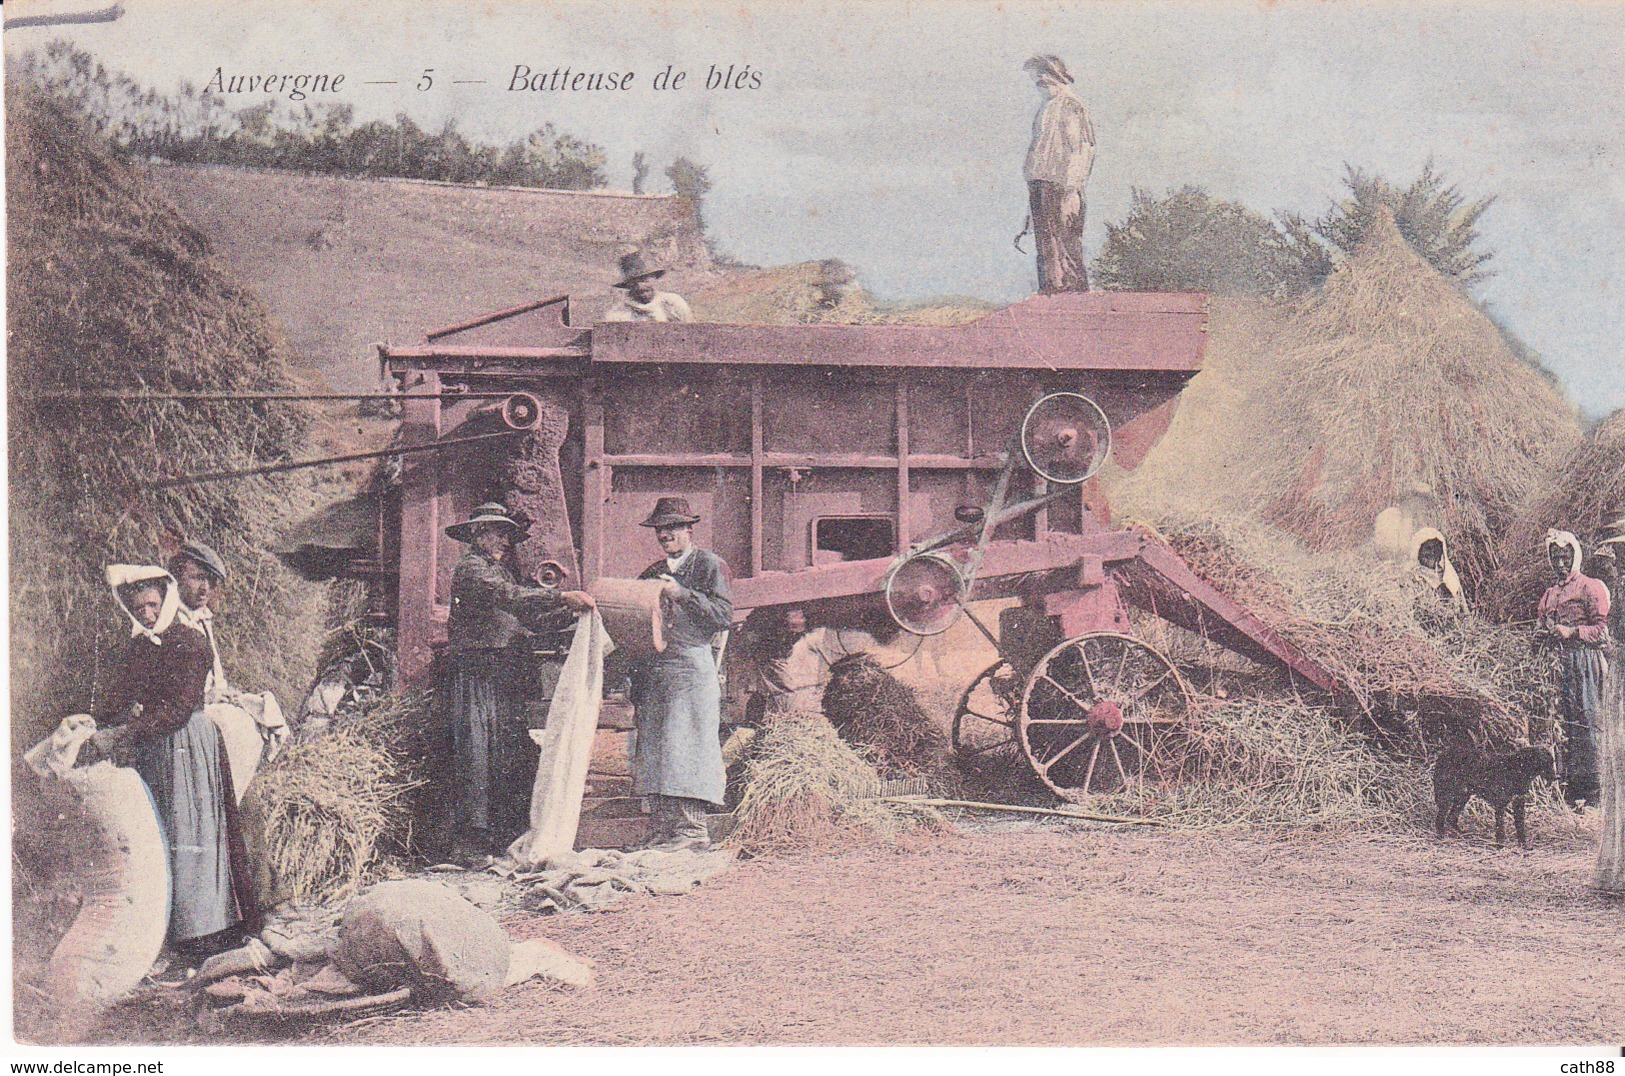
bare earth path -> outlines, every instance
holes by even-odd
[[[1256,835],[1069,831],[1032,826],[941,838],[913,852],[871,849],[748,862],[689,897],[631,899],[609,914],[508,922],[516,936],[541,932],[600,964],[597,985],[575,992],[530,984],[508,991],[495,1007],[400,1014],[317,1035],[318,1041],[390,1043],[555,1043],[1131,1044],[1416,1043],[1619,1044],[1625,1040],[1625,908],[1588,891],[1594,818],[1525,852],[1405,836],[1273,839]]]

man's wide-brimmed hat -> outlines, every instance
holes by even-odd
[[[663,268],[649,268],[641,252],[633,252],[621,256],[619,261],[622,280],[613,286],[624,290],[641,280],[659,278],[668,271]]]
[[[487,502],[476,507],[468,520],[447,527],[445,533],[458,542],[470,543],[478,533],[488,525],[498,525],[508,528],[516,541],[525,536],[530,529],[530,520],[523,511],[512,510],[497,502]]]
[[[700,518],[693,513],[685,497],[660,497],[649,517],[642,522],[640,526],[652,528],[696,524]]]
[[[216,583],[223,583],[227,574],[224,562],[217,552],[207,545],[194,539],[188,539],[182,543],[176,555],[176,560],[183,559],[195,562],[211,575]]]
[[[1022,64],[1023,68],[1036,76],[1045,75],[1065,84],[1071,84],[1075,82],[1062,59],[1054,54],[1043,54],[1034,56]]]

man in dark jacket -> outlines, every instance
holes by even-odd
[[[531,635],[530,625],[589,611],[595,603],[584,591],[561,592],[554,587],[520,585],[506,562],[511,547],[529,531],[529,519],[494,502],[477,506],[467,521],[446,528],[447,536],[471,546],[453,570],[448,638],[451,653],[448,691],[456,782],[456,854],[474,859],[508,843],[526,828],[537,750],[529,735],[523,687],[516,675],[523,667],[519,645]]]
[[[699,520],[684,497],[662,497],[642,526],[652,528],[665,556],[640,574],[642,580],[663,580],[662,601],[666,648],[634,670],[634,702],[637,732],[634,765],[634,793],[654,797],[661,826],[656,847],[663,850],[704,849],[710,845],[705,819],[707,805],[724,802],[725,772],[720,743],[721,687],[713,646],[714,637],[730,628],[732,616],[727,567],[718,555],[694,546],[693,527]]]

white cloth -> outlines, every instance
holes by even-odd
[[[161,567],[120,564],[112,564],[105,569],[105,578],[112,589],[116,600],[131,621],[132,637],[144,635],[156,645],[162,645],[161,636],[178,617],[182,608],[177,583],[169,572]],[[157,623],[150,629],[143,625],[125,603],[120,588],[129,583],[156,581],[165,591]]]
[[[1061,88],[1049,97],[1034,118],[1033,135],[1024,166],[1025,180],[1056,183],[1070,189],[1082,190],[1087,184],[1095,154],[1095,134],[1085,105],[1070,88]]]
[[[541,751],[530,806],[530,829],[509,846],[508,856],[531,869],[541,868],[551,859],[573,851],[602,698],[604,658],[615,648],[596,609],[578,620],[573,641],[551,700],[545,728],[530,732]]]
[[[212,666],[205,685],[205,710],[220,728],[226,740],[239,802],[259,765],[273,761],[280,753],[291,734],[278,701],[271,692],[249,693],[234,689],[227,679],[213,626],[214,614],[210,608],[194,609],[181,604],[176,619],[203,632],[210,646]],[[260,745],[257,751],[241,733],[242,719],[231,710],[247,716],[259,733]]]
[[[639,303],[628,294],[609,308],[602,320],[608,322],[643,321],[668,322],[689,322],[693,320],[689,306],[682,297],[674,293],[656,292],[647,304]]]
[[[1449,559],[1448,546],[1443,534],[1434,527],[1421,527],[1411,538],[1411,562],[1420,576],[1436,593],[1442,587],[1453,601],[1463,601],[1463,592],[1459,577]],[[1422,564],[1420,558],[1421,548],[1425,543],[1437,540],[1441,548],[1441,560],[1439,568],[1431,569]]]
[[[1562,546],[1569,548],[1572,552],[1573,558],[1570,568],[1570,576],[1580,574],[1583,561],[1583,550],[1577,537],[1571,532],[1554,528],[1548,530],[1545,536],[1545,547],[1549,555],[1551,548]]]
[[[686,565],[693,555],[697,547],[691,546],[684,553],[674,558],[670,557],[666,557],[666,564],[669,571],[673,573],[679,572]]]
[[[78,714],[65,718],[51,736],[24,756],[48,793],[71,797],[81,808],[69,825],[84,824],[85,830],[66,835],[77,873],[74,882],[83,900],[76,918],[51,954],[46,976],[46,988],[62,1014],[90,1013],[134,989],[159,955],[170,918],[170,876],[165,841],[151,797],[137,771],[104,760],[89,766],[74,768],[80,748],[97,727],[90,715]]]

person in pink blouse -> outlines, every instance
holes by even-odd
[[[1584,804],[1596,805],[1600,796],[1596,734],[1606,691],[1610,596],[1604,583],[1581,573],[1583,558],[1579,541],[1570,531],[1549,530],[1545,542],[1548,560],[1559,581],[1544,592],[1537,609],[1536,640],[1557,647],[1560,660],[1559,705],[1565,740],[1558,769],[1566,800],[1577,810]]]

